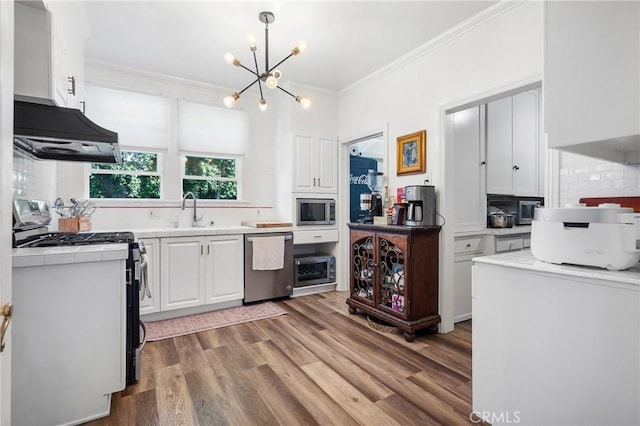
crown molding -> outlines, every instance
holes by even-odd
[[[510,11],[528,2],[530,0],[501,0],[500,2],[484,10],[451,28],[420,46],[372,73],[339,91],[340,96],[341,95],[381,75],[390,73],[406,65],[455,40],[468,32],[473,30]]]

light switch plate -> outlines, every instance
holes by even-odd
[[[148,210],[148,218],[151,219],[159,219],[159,209],[155,208],[151,208],[149,209]]]

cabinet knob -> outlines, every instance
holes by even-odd
[[[518,165],[514,165],[513,168],[514,171],[518,171],[519,170],[519,166]]]
[[[313,178],[313,185],[315,188],[316,184],[316,178]]]
[[[486,165],[486,161],[483,161],[479,164],[482,166]]]

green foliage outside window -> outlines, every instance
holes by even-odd
[[[158,173],[158,155],[154,153],[147,153],[122,151],[122,165],[96,163],[92,164],[92,171],[89,177],[90,198],[121,198],[154,199],[160,199],[160,177]],[[110,171],[103,174],[99,171]],[[113,173],[119,170],[123,173]]]
[[[236,176],[236,159],[231,159],[207,157],[186,156],[184,166],[183,193],[190,191],[199,199],[226,199],[233,200],[237,199],[238,188]]]

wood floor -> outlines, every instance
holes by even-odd
[[[454,332],[444,335],[419,332],[414,342],[408,344],[401,335],[381,333],[370,328],[364,314],[350,315],[345,304],[346,292],[331,292],[276,302],[287,311],[286,315],[146,344],[144,349],[142,377],[138,383],[113,396],[111,415],[89,424],[96,425],[391,425],[468,424],[471,406],[471,321],[457,324]]]

